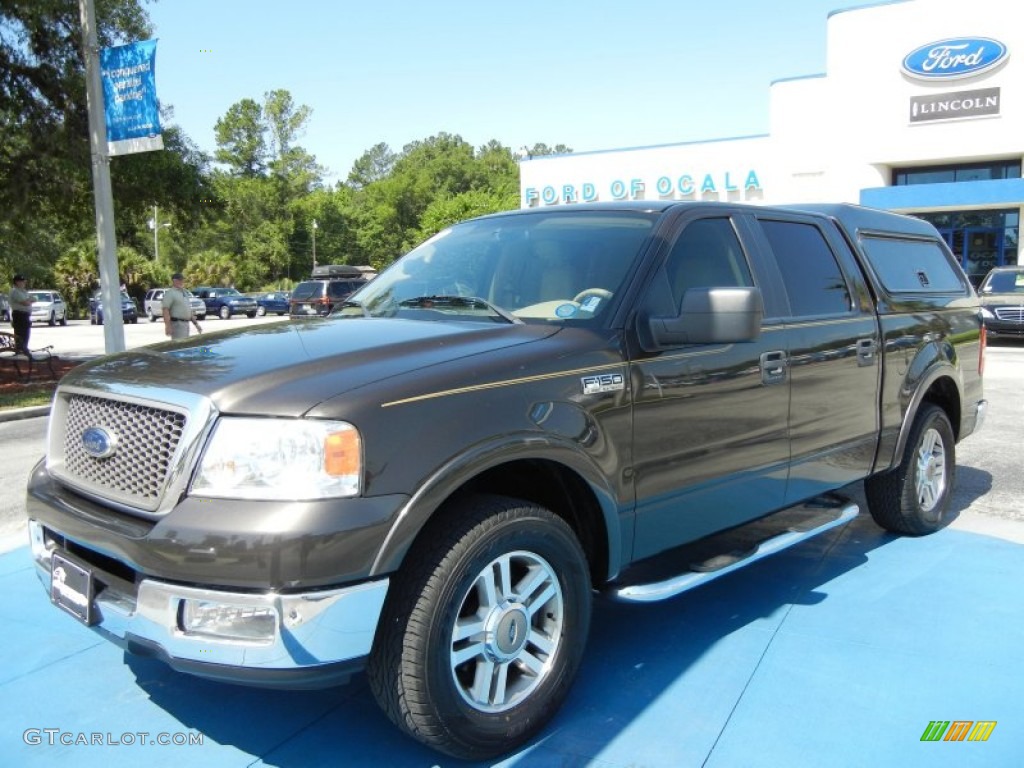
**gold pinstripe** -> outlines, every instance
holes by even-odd
[[[555,372],[519,378],[498,381],[428,393],[385,403],[380,406],[384,408],[426,400],[518,385],[570,376],[587,374],[616,369],[623,369],[626,365],[625,361],[602,365]]]

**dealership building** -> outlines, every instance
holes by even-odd
[[[832,12],[827,19],[827,72],[777,81],[770,84],[770,131],[765,135],[531,158],[520,163],[522,207],[548,207],[595,201],[676,199],[769,204],[849,202],[916,215],[936,225],[975,283],[993,266],[1017,263],[1019,227],[1024,191],[1021,169],[1024,152],[1024,25],[1013,22],[1017,0],[907,0]]]

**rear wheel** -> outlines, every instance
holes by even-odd
[[[55,314],[52,310],[51,312],[48,319],[48,325],[50,326],[54,326],[56,321]]]
[[[65,314],[61,316],[60,325],[63,326],[67,326],[67,316],[65,311]]]
[[[548,510],[524,501],[502,497],[480,496],[469,499],[445,519],[449,524],[417,544],[394,579],[369,662],[369,680],[378,703],[399,728],[429,746],[458,758],[482,759],[506,752],[527,741],[546,724],[562,704],[578,669],[589,626],[591,610],[590,581],[585,554],[569,525]]]
[[[927,404],[920,409],[912,426],[901,463],[896,469],[868,478],[865,482],[866,497],[872,517],[883,528],[900,534],[923,535],[937,531],[949,524],[955,516],[948,511],[955,472],[955,441],[951,425],[945,412],[938,406]]]

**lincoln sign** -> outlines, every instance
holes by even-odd
[[[1000,110],[1000,88],[988,88],[976,90],[945,93],[911,97],[909,122],[914,123],[971,118],[998,115]]]

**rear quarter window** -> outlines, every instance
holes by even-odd
[[[860,239],[861,247],[872,269],[886,291],[890,293],[967,294],[967,281],[960,268],[938,241],[862,235]]]
[[[300,283],[294,290],[292,294],[292,300],[305,300],[315,298],[319,298],[321,295],[322,283],[315,281]]]

